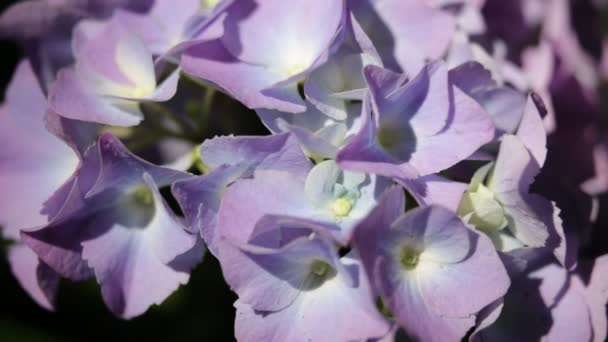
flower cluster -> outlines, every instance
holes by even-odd
[[[608,267],[607,244],[594,240],[594,223],[603,220],[601,194],[608,192],[608,146],[598,116],[602,64],[583,50],[571,23],[568,0],[178,0],[71,1],[32,0],[17,3],[0,17],[0,32],[23,41],[27,58],[18,64],[0,111],[0,223],[3,237],[12,241],[7,256],[16,279],[38,304],[52,311],[60,279],[97,281],[108,310],[126,320],[142,314],[185,284],[207,251],[219,260],[226,282],[237,295],[234,333],[239,341],[391,341],[403,335],[419,341],[603,341],[607,335]],[[231,111],[258,117],[270,133],[263,136],[239,135]]]

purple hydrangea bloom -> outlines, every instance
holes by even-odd
[[[76,60],[75,67],[61,70],[49,93],[49,105],[58,114],[68,118],[119,126],[136,126],[143,118],[139,108],[139,102],[145,101],[160,102],[168,100],[175,94],[180,70],[175,71],[159,84],[155,72],[152,55],[148,48],[136,34],[128,30],[123,23],[114,17],[107,22],[89,21],[81,21],[74,30],[73,50]]]
[[[382,337],[389,331],[389,325],[376,309],[365,274],[358,260],[350,256],[339,258],[335,242],[327,239],[327,235],[320,232],[323,228],[310,229],[310,223],[290,220],[288,225],[262,219],[259,224],[263,229],[263,233],[254,232],[249,243],[229,245],[222,255],[222,265],[227,282],[239,296],[239,300],[234,304],[237,309],[235,332],[238,341],[290,341],[357,340]]]
[[[101,287],[104,300],[112,312],[124,318],[130,318],[145,312],[150,305],[160,303],[180,285],[188,282],[189,270],[200,261],[200,254],[192,249],[201,247],[196,245],[196,237],[187,230],[161,197],[158,188],[190,176],[184,173],[151,165],[130,154],[115,137],[107,133],[100,137],[98,144],[88,151],[63,207],[48,225],[38,230],[22,233],[22,240],[36,252],[41,259],[64,277],[76,280],[86,279],[94,274]],[[148,286],[153,280],[155,287]]]
[[[181,65],[187,73],[214,83],[250,108],[260,108],[273,109],[289,112],[303,112],[306,108],[298,93],[297,83],[326,61],[332,50],[333,45],[338,43],[341,36],[346,14],[344,1],[298,0],[287,3],[279,0],[268,0],[262,1],[242,0],[229,7],[224,22],[224,34],[222,38],[202,43],[193,47],[183,56]],[[315,25],[310,25],[310,18],[314,18]]]
[[[253,231],[255,223],[266,215],[279,215],[311,220],[323,225],[334,234],[334,238],[344,245],[348,244],[354,227],[375,205],[380,194],[387,186],[388,182],[380,177],[341,170],[334,161],[328,160],[318,164],[312,168],[306,177],[301,177],[289,172],[274,170],[259,170],[254,173],[253,178],[239,180],[229,187],[224,194],[220,207],[218,222],[218,234],[224,239],[236,241],[246,241]],[[233,215],[236,211],[240,215]],[[220,249],[220,260],[222,254]]]
[[[176,182],[172,187],[172,191],[183,211],[187,222],[194,229],[199,231],[213,254],[217,255],[216,237],[217,217],[223,195],[227,187],[238,179],[252,176],[255,170],[283,170],[303,178],[312,167],[311,163],[305,158],[293,136],[289,134],[278,134],[265,137],[249,137],[245,136],[237,137],[218,137],[205,141],[200,148],[200,155],[201,159],[210,172],[198,177],[194,177]]]
[[[328,61],[310,74],[304,83],[304,92],[306,99],[306,111],[295,115],[275,110],[261,109],[256,110],[257,114],[269,130],[274,133],[291,131],[299,142],[306,155],[314,160],[335,159],[338,152],[360,128],[361,114],[361,102],[364,98],[367,86],[363,77],[363,68],[367,65],[382,65],[380,58],[372,43],[351,13],[347,18],[344,41],[336,53],[330,57]]]
[[[36,229],[44,225],[60,211],[65,193],[61,191],[64,184],[69,184],[79,165],[79,157],[90,141],[93,131],[88,127],[62,120],[52,112],[47,112],[47,105],[45,97],[29,62],[25,60],[19,64],[6,92],[6,101],[0,110],[0,142],[3,147],[0,157],[0,185],[5,189],[0,210],[0,224],[4,238],[15,241],[8,251],[8,258],[13,273],[21,285],[36,302],[46,309],[52,310],[60,277],[26,246],[19,243],[20,237],[19,232]]]
[[[374,281],[374,286],[384,302],[391,310],[398,324],[404,328],[407,334],[416,339],[428,341],[459,341],[475,323],[475,314],[505,294],[510,282],[506,271],[488,238],[469,229],[453,212],[438,206],[428,206],[414,209],[404,214],[404,194],[400,188],[396,187],[386,191],[379,204],[355,229],[354,242],[367,272]]]
[[[362,129],[338,155],[337,160],[342,167],[361,172],[368,172],[391,177],[410,179],[442,171],[473,154],[479,147],[491,140],[494,135],[494,126],[490,117],[479,104],[465,94],[448,80],[448,73],[444,64],[439,61],[425,66],[415,78],[407,82],[399,75],[375,66],[366,66],[365,75],[371,94],[371,105],[364,100],[362,115]]]
[[[5,10],[0,16],[0,36],[9,37],[20,41],[37,74],[44,82],[43,87],[55,79],[56,73],[59,69],[72,63],[73,57],[69,49],[71,38],[72,28],[80,20],[86,18],[105,18],[111,15],[114,9],[121,8],[139,12],[144,11],[149,7],[151,0],[27,0],[17,2]]]

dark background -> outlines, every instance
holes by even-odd
[[[212,256],[206,255],[203,263],[194,270],[189,283],[181,287],[159,307],[154,306],[144,315],[129,321],[125,321],[115,317],[107,310],[102,300],[99,288],[95,282],[73,283],[65,280],[61,283],[56,305],[56,312],[49,312],[39,307],[21,288],[11,273],[6,258],[0,257],[0,342],[27,341],[159,341],[177,340],[182,341],[234,341],[233,332],[234,312],[233,303],[236,297],[224,282],[219,265]],[[2,64],[0,68],[0,98],[3,98],[3,93],[22,54],[18,45],[10,41],[0,40],[0,56]],[[0,0],[0,12],[16,1],[12,0]],[[8,242],[0,242],[0,253],[4,256]]]

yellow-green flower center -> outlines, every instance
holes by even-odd
[[[332,210],[335,216],[339,217],[343,217],[348,216],[352,209],[352,202],[345,198],[339,198],[334,201],[334,202],[332,206]]]
[[[300,63],[289,66],[286,70],[286,73],[287,77],[291,77],[295,75],[299,74],[306,70],[307,67],[303,64],[298,64]]]
[[[210,9],[216,6],[221,0],[201,0],[201,5],[203,9]]]
[[[314,260],[316,261],[313,261],[310,267],[311,267],[311,273],[318,277],[323,277],[327,275],[330,269],[330,265],[323,261],[319,260]]]
[[[380,127],[377,134],[377,138],[380,145],[386,149],[390,150],[396,146],[399,141],[400,137],[399,131],[392,127]]]
[[[401,251],[400,257],[400,261],[402,268],[409,270],[410,270],[416,267],[419,261],[419,259],[420,253],[415,249],[411,247],[407,246],[408,247],[404,247]]]
[[[154,196],[151,190],[146,186],[139,186],[132,192],[132,196],[135,201],[137,204],[145,207],[149,207],[154,205]]]

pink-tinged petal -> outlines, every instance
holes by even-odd
[[[0,186],[5,197],[0,197],[0,225],[4,227],[3,234],[6,238],[19,240],[19,230],[34,228],[48,223],[47,213],[43,212],[44,204],[74,173],[79,162],[77,153],[66,144],[46,129],[45,124],[46,101],[29,62],[25,61],[20,63],[7,89],[5,105],[0,110],[0,179]]]
[[[518,129],[516,135],[533,156],[536,163],[540,168],[544,165],[547,153],[547,136],[542,119],[542,115],[546,114],[547,111],[540,97],[533,92],[528,98],[520,124]]]
[[[48,310],[54,310],[54,305],[59,282],[59,275],[41,261],[33,251],[23,244],[17,244],[10,247],[8,251],[8,259],[13,274],[27,293],[31,296],[32,299],[42,307]]]
[[[349,257],[345,257],[340,260],[345,270],[343,274],[335,277],[327,281],[318,288],[309,292],[302,292],[290,306],[280,312],[266,313],[256,312],[249,306],[239,300],[234,304],[237,309],[235,327],[235,336],[240,341],[324,341],[328,340],[337,341],[349,341],[365,339],[380,338],[388,333],[390,326],[378,313],[370,295],[369,285],[362,272],[358,261]],[[356,287],[349,286],[348,283],[356,283]],[[339,278],[351,278],[347,282]]]
[[[181,65],[186,73],[212,82],[219,85],[225,91],[250,108],[261,108],[274,109],[287,112],[301,112],[306,109],[303,101],[300,97],[295,86],[285,86],[262,91],[282,80],[283,76],[265,68],[257,65],[242,63],[229,53],[219,40],[203,42],[191,48],[182,56]]]

